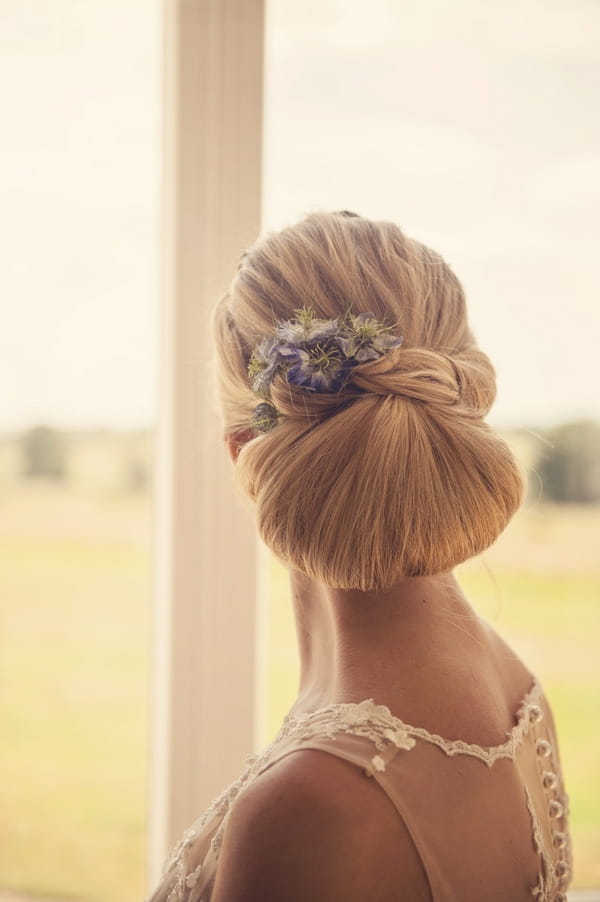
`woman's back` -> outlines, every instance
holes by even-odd
[[[405,684],[398,700],[388,704],[392,713],[408,723],[417,724],[432,733],[487,747],[501,744],[514,725],[515,714],[523,698],[531,687],[534,677],[518,656],[493,628],[483,619],[477,618],[477,642],[466,642],[463,634],[449,631],[447,643],[443,650],[439,649],[422,658],[419,668],[402,674]]]
[[[439,664],[437,697],[433,707],[419,690],[431,681],[436,668],[430,661],[422,684],[412,680],[405,697],[413,700],[403,711],[379,698],[327,705],[313,711],[288,715],[275,742],[250,762],[241,777],[194,826],[156,900],[200,902],[268,898],[300,900],[312,881],[311,866],[318,869],[321,888],[327,886],[328,872],[333,889],[316,898],[357,900],[375,878],[367,898],[426,900],[433,902],[507,902],[560,900],[570,878],[571,856],[568,828],[568,798],[564,790],[554,721],[541,685],[491,627],[482,624],[487,637],[478,654],[465,654],[454,672]],[[335,850],[318,836],[320,827],[337,836],[340,847]],[[357,849],[348,856],[354,838],[369,851],[359,867]],[[278,887],[274,872],[287,860],[283,885]],[[331,830],[332,811],[337,819],[337,829]]]
[[[489,746],[501,743],[514,723],[514,715],[519,703],[532,684],[533,676],[519,657],[485,619],[478,617],[465,599],[464,606],[470,613],[456,629],[457,621],[447,614],[438,619],[436,624],[430,621],[407,629],[406,641],[396,642],[396,666],[375,684],[370,683],[369,690],[354,690],[345,684],[329,701],[335,703],[353,700],[359,701],[372,694],[390,709],[391,713],[408,723],[418,724],[431,732],[450,737],[455,736],[472,743]],[[328,702],[316,703],[313,697],[307,705],[300,699],[290,708],[290,714],[298,717]]]

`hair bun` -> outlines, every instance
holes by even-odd
[[[391,587],[403,578],[444,573],[493,544],[521,503],[524,483],[520,469],[509,447],[483,420],[495,398],[495,373],[487,356],[477,349],[468,324],[464,293],[456,275],[437,253],[404,235],[395,224],[375,221],[341,212],[311,214],[297,224],[267,235],[250,249],[215,315],[219,384],[226,434],[246,429],[258,403],[248,379],[249,354],[259,341],[272,333],[273,322],[290,319],[295,310],[308,304],[318,318],[333,320],[349,308],[356,314],[370,312],[379,322],[394,322],[404,343],[374,360],[363,360],[338,392],[320,392],[289,383],[284,372],[277,372],[270,383],[271,400],[282,417],[276,427],[244,445],[235,465],[236,484],[256,503],[256,523],[263,541],[287,564],[331,586],[367,590]]]
[[[461,412],[474,418],[483,418],[489,410],[495,398],[495,373],[490,361],[484,353],[475,349],[453,354],[422,348],[402,348],[399,353],[382,357],[357,368],[354,373],[351,384],[364,391],[384,395],[393,395],[441,408],[461,408]]]

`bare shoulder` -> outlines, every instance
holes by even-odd
[[[301,749],[283,758],[253,781],[237,799],[226,827],[212,900],[216,902],[256,902],[274,898],[281,902],[304,902],[308,899],[326,899],[330,902],[353,902],[367,898],[372,902],[391,902],[409,899],[413,902],[430,902],[429,885],[420,858],[402,818],[376,781],[366,776],[363,770],[331,754],[317,750]]]
[[[506,687],[512,700],[519,699],[530,689],[534,676],[516,652],[496,629],[488,622],[480,618],[488,639],[490,650],[497,664],[498,669],[506,683]]]

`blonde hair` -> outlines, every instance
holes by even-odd
[[[312,213],[296,224],[264,237],[245,253],[230,288],[220,300],[214,314],[218,388],[226,434],[247,436],[236,462],[237,485],[256,503],[257,526],[263,540],[283,561],[332,587],[368,590],[388,588],[406,577],[442,574],[492,545],[517,509],[522,499],[523,479],[515,459],[504,441],[483,421],[495,398],[495,372],[487,356],[478,349],[468,325],[463,287],[440,255],[404,235],[394,223],[373,221],[346,212]],[[251,390],[247,370],[251,351],[264,337],[273,335],[275,321],[292,318],[295,308],[311,307],[320,318],[334,318],[350,308],[354,314],[371,312],[405,338],[401,346],[353,368],[351,382],[338,394],[323,394],[287,383],[284,372],[275,376],[270,390],[274,405],[285,417],[266,435],[247,432],[251,415],[261,399]]]

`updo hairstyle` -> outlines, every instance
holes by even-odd
[[[495,372],[487,356],[478,349],[468,325],[463,287],[439,254],[404,235],[393,222],[371,221],[347,212],[311,214],[296,224],[258,240],[243,256],[237,273],[214,313],[218,389],[226,435],[246,435],[235,466],[237,485],[256,503],[257,526],[263,540],[283,562],[335,588],[368,590],[385,589],[407,577],[443,574],[493,544],[521,503],[524,482],[513,455],[503,440],[483,421],[495,398]],[[320,319],[334,319],[349,309],[355,314],[370,312],[404,338],[402,345],[353,368],[350,382],[338,393],[321,393],[287,383],[284,371],[274,377],[271,387],[272,402],[283,417],[269,433],[248,432],[249,421],[261,399],[251,389],[247,369],[251,353],[263,338],[273,336],[276,322],[293,318],[295,308],[310,307]]]

